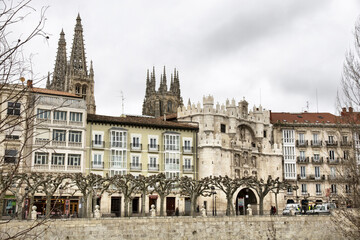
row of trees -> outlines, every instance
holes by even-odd
[[[46,209],[45,213],[46,217],[50,217],[51,207],[51,199],[56,195],[58,196],[65,192],[72,195],[80,192],[83,200],[82,217],[88,217],[89,213],[88,209],[92,209],[93,203],[97,203],[97,198],[100,198],[105,191],[109,194],[122,194],[124,201],[124,216],[129,216],[129,203],[137,194],[141,194],[141,215],[145,217],[145,198],[147,194],[158,193],[160,200],[160,215],[164,217],[164,206],[165,198],[172,193],[179,193],[184,196],[190,197],[191,203],[191,215],[194,216],[196,211],[197,201],[200,196],[210,196],[214,187],[225,194],[227,201],[226,215],[235,215],[233,199],[233,196],[240,187],[248,187],[255,190],[259,198],[259,211],[262,216],[263,212],[263,200],[267,194],[275,189],[278,191],[287,188],[288,184],[279,180],[279,178],[274,179],[270,176],[265,180],[252,177],[246,178],[237,178],[233,179],[227,176],[207,177],[199,180],[195,180],[186,176],[179,178],[166,178],[164,173],[148,176],[141,176],[135,177],[131,174],[123,175],[116,175],[112,177],[104,177],[94,174],[85,175],[80,173],[70,174],[65,174],[43,173],[31,172],[33,173],[20,173],[10,176],[7,174],[0,174],[1,179],[1,183],[10,183],[11,187],[6,189],[15,195],[17,204],[17,219],[23,219],[23,204],[25,199],[29,198],[29,210],[33,206],[35,194],[41,194],[46,196]],[[4,195],[7,190],[0,185],[0,194]],[[2,209],[2,198],[0,198],[0,208]]]

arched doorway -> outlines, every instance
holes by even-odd
[[[245,206],[249,205],[247,204],[255,205],[257,204],[257,200],[255,195],[253,191],[252,190],[248,188],[243,188],[238,194],[236,200],[236,214],[239,215],[246,215],[246,210]]]

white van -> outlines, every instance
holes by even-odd
[[[336,208],[336,204],[334,203],[325,203],[318,205],[314,208],[313,213],[314,214],[330,214],[330,210]]]
[[[295,215],[300,214],[301,209],[299,204],[293,203],[291,204],[287,204],[284,210],[283,211],[283,215],[290,215],[290,209],[293,208],[295,213]]]

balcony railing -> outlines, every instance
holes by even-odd
[[[341,141],[340,144],[342,147],[352,147],[353,143],[352,145],[352,142],[348,141]]]
[[[142,149],[142,144],[137,144],[131,143],[130,146],[130,150],[133,151],[141,151]]]
[[[159,152],[159,145],[149,144],[148,145],[148,151],[151,152]]]
[[[62,125],[63,126],[67,125],[67,121],[65,120],[55,120],[54,118],[53,123],[53,124]]]
[[[95,169],[103,169],[104,167],[104,162],[96,162],[92,161],[92,168]]]
[[[130,170],[135,171],[141,171],[142,169],[142,163],[130,163]]]
[[[320,176],[313,175],[315,174],[301,176],[301,174],[297,174],[299,175],[297,177],[299,181],[324,181],[325,179],[325,175],[318,175]]]
[[[105,142],[103,141],[92,141],[92,147],[95,148],[104,148],[105,146]]]
[[[304,164],[308,164],[309,162],[309,157],[304,157],[306,158],[301,157],[297,157],[297,163]]]
[[[333,159],[328,157],[327,156],[327,160],[328,164],[333,164],[333,165],[341,163],[340,162],[340,158]]]
[[[317,158],[311,157],[311,162],[314,164],[323,164],[323,157]]]
[[[183,145],[183,154],[192,154],[193,152],[193,147],[184,147]]]
[[[49,164],[34,164],[33,168],[37,170],[49,170]]]
[[[53,140],[52,142],[52,146],[66,146],[66,141],[57,141]]]
[[[81,166],[79,165],[68,165],[67,168],[67,170],[72,171],[80,171],[81,170]]]
[[[308,145],[308,140],[300,141],[301,140],[296,140],[296,147],[307,147]]]
[[[68,146],[71,147],[82,147],[82,143],[80,142],[68,142]]]
[[[48,139],[42,139],[36,138],[35,141],[35,145],[39,145],[43,146],[48,145],[50,144],[50,140]]]
[[[159,170],[159,164],[148,164],[148,171],[158,172]]]
[[[322,141],[315,141],[311,140],[311,147],[321,147],[322,145]]]
[[[194,171],[193,166],[185,165],[183,165],[183,172],[185,173],[189,173],[190,171],[190,173]]]
[[[338,146],[338,142],[336,141],[325,141],[327,147],[334,147]]]

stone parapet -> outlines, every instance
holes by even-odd
[[[190,217],[160,217],[152,218],[148,217],[142,218],[119,218],[51,220],[29,232],[29,237],[39,233],[39,239],[75,239],[79,240],[84,239],[88,240],[93,239],[204,239],[313,239],[341,239],[341,235],[336,231],[330,216],[237,216],[235,217],[198,217],[194,218]],[[4,238],[3,231],[11,235],[24,229],[33,226],[34,221],[18,221],[14,220],[7,223],[0,224],[0,239]]]

